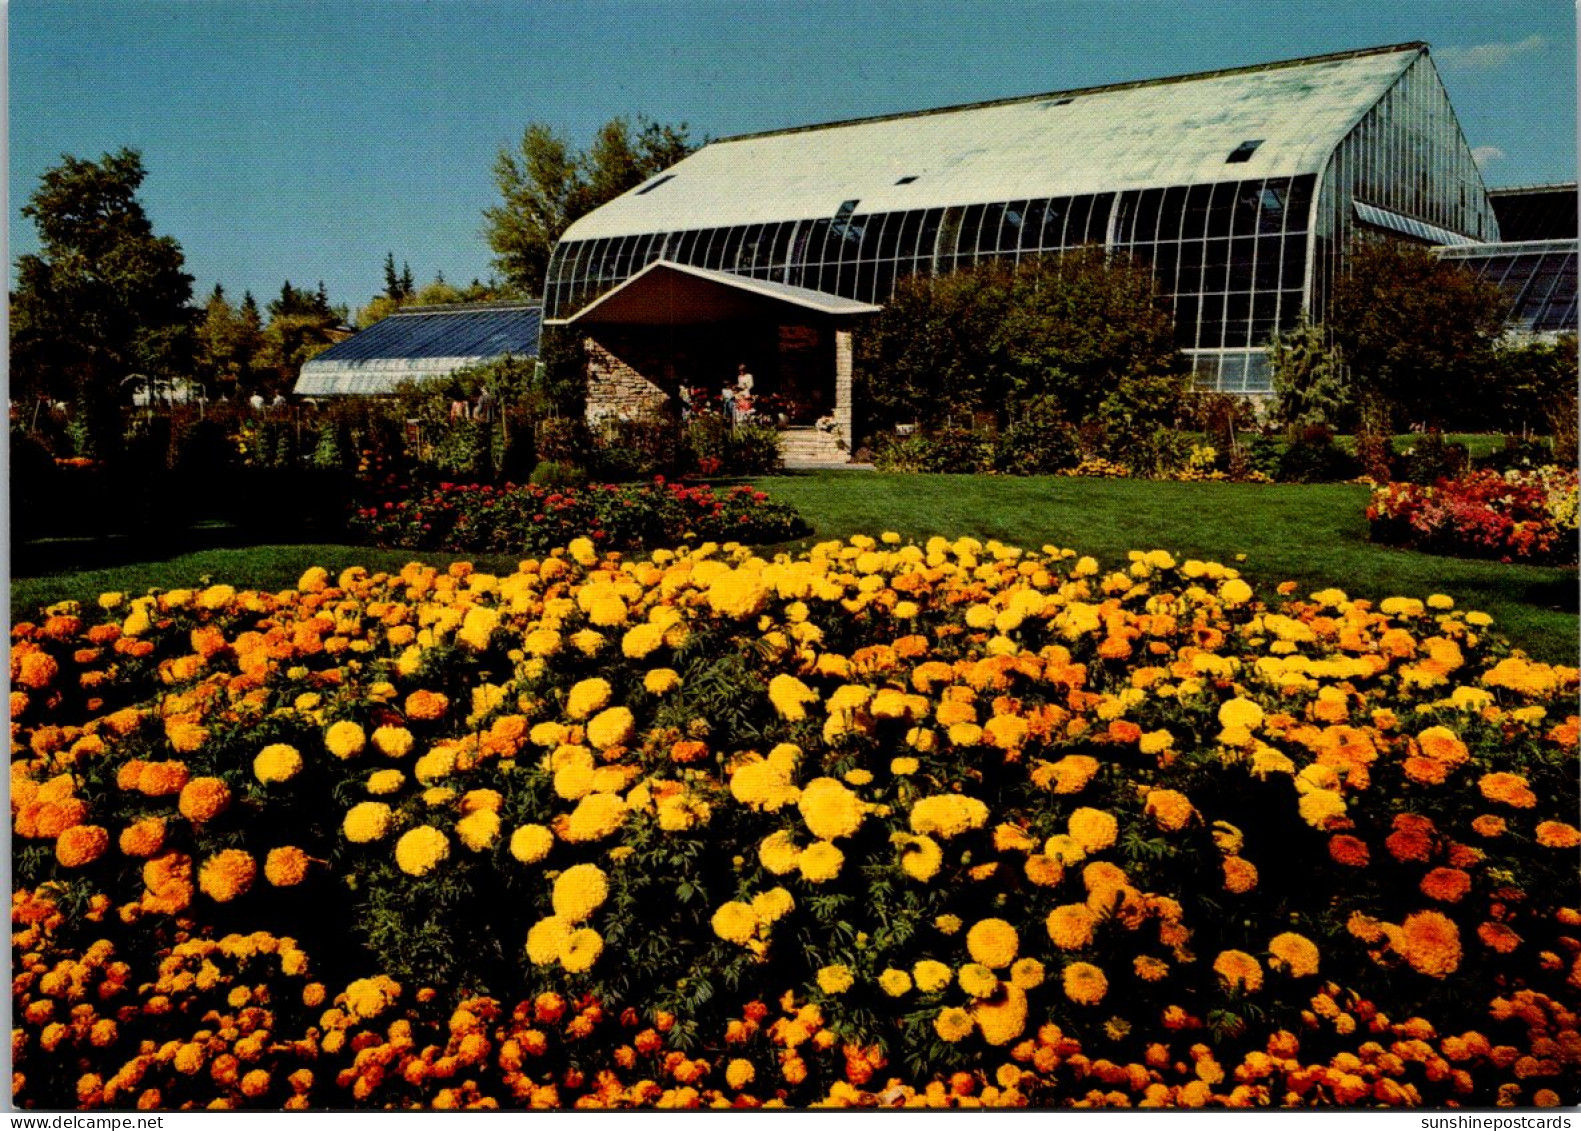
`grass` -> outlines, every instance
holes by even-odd
[[[799,509],[815,530],[812,537],[791,545],[889,530],[920,540],[935,534],[999,539],[1034,549],[1048,543],[1094,555],[1107,565],[1123,564],[1128,550],[1162,548],[1179,555],[1234,563],[1256,584],[1297,581],[1305,591],[1335,585],[1358,597],[1451,595],[1462,608],[1481,609],[1496,618],[1498,629],[1538,659],[1577,663],[1577,571],[1445,558],[1373,545],[1366,541],[1366,488],[1347,485],[1298,486],[1079,479],[891,475],[833,471],[759,478],[753,484]],[[73,545],[56,546],[57,553],[28,555],[53,571],[11,581],[13,620],[28,616],[41,605],[68,599],[89,602],[102,592],[197,585],[207,578],[241,586],[277,589],[292,585],[303,570],[315,564],[337,571],[353,564],[390,571],[415,558],[439,565],[466,559],[494,571],[513,569],[516,556],[439,554],[314,544],[191,549],[157,561],[111,562],[87,571],[70,571],[68,559],[84,560]]]

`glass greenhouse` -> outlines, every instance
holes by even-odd
[[[1498,224],[1482,179],[1424,43],[1412,43],[1273,64],[745,136],[715,142],[570,226],[554,252],[546,285],[546,317],[573,322],[588,304],[660,260],[881,305],[902,277],[946,273],[992,259],[1015,260],[1092,243],[1128,253],[1151,267],[1174,307],[1179,341],[1204,385],[1252,394],[1270,389],[1264,346],[1275,329],[1291,326],[1304,308],[1319,318],[1342,251],[1355,229],[1374,230],[1430,246],[1497,240]]]

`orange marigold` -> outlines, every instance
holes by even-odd
[[[1470,889],[1471,883],[1469,875],[1459,868],[1439,867],[1433,869],[1424,876],[1420,883],[1420,890],[1430,898],[1442,902],[1454,903],[1463,898]]]
[[[1371,857],[1366,842],[1348,834],[1340,834],[1331,837],[1329,843],[1329,854],[1336,863],[1351,867],[1366,867]]]
[[[1402,925],[1397,945],[1409,965],[1418,972],[1431,977],[1444,978],[1458,969],[1462,956],[1458,928],[1453,920],[1438,911],[1419,911],[1407,917]]]
[[[271,885],[279,887],[294,886],[301,883],[305,877],[309,863],[309,859],[305,852],[295,846],[283,846],[272,849],[266,857],[264,872],[266,878]]]
[[[1223,861],[1222,867],[1224,876],[1223,885],[1226,891],[1236,894],[1243,894],[1254,889],[1258,881],[1258,871],[1254,864],[1240,856],[1228,856]]]
[[[1478,937],[1485,945],[1499,953],[1504,954],[1510,953],[1519,946],[1521,939],[1517,933],[1503,923],[1483,922],[1477,929]]]
[[[155,797],[168,796],[180,793],[189,781],[190,772],[186,764],[179,761],[168,760],[164,761],[141,763],[134,787],[147,796]]]
[[[1213,968],[1227,988],[1247,992],[1254,992],[1262,988],[1263,972],[1261,965],[1255,957],[1243,951],[1235,950],[1224,950],[1215,960]]]
[[[1274,969],[1282,969],[1292,977],[1304,977],[1317,974],[1321,954],[1318,947],[1304,936],[1293,932],[1284,932],[1270,941],[1269,949]]]
[[[1539,844],[1545,847],[1565,849],[1576,847],[1581,841],[1581,831],[1567,823],[1549,820],[1539,823],[1536,829],[1536,838]]]
[[[1423,755],[1447,766],[1454,767],[1463,764],[1469,757],[1469,753],[1464,743],[1447,727],[1435,726],[1422,731],[1417,737],[1417,744]]]
[[[1536,796],[1530,788],[1527,779],[1520,775],[1506,772],[1495,772],[1484,775],[1479,782],[1479,788],[1484,798],[1516,808],[1533,808],[1536,804]]]
[[[1398,814],[1393,821],[1393,831],[1385,840],[1385,846],[1395,859],[1403,862],[1410,861],[1425,863],[1429,860],[1432,852],[1435,827],[1430,819],[1413,814]]]
[[[408,696],[405,703],[406,714],[409,718],[419,720],[434,720],[442,717],[448,708],[449,700],[444,694],[423,689],[416,691]]]
[[[203,777],[191,780],[181,791],[178,803],[179,812],[189,820],[198,823],[206,822],[221,814],[230,806],[231,792],[223,780],[213,777]]]
[[[228,902],[246,893],[252,887],[258,869],[251,854],[239,849],[226,849],[206,860],[201,867],[199,875],[199,888],[217,902]]]
[[[61,832],[56,844],[56,856],[61,865],[68,868],[81,867],[99,858],[108,848],[110,838],[106,829],[95,825],[76,825]]]
[[[1476,817],[1471,823],[1471,827],[1478,835],[1488,838],[1494,838],[1503,834],[1506,830],[1506,822],[1503,818],[1489,814]]]
[[[1084,1005],[1094,1005],[1101,1001],[1107,992],[1108,986],[1106,977],[1102,969],[1090,963],[1078,962],[1065,966],[1062,976],[1062,983],[1065,994],[1073,1002]]]
[[[1177,831],[1184,828],[1191,819],[1195,812],[1193,805],[1186,795],[1177,791],[1165,789],[1148,791],[1144,809],[1164,831]]]

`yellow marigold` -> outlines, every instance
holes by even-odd
[[[574,719],[584,719],[606,706],[612,694],[611,686],[608,681],[601,678],[593,678],[578,682],[571,689],[568,695],[565,709],[568,716]]]
[[[1164,789],[1165,790],[1150,790],[1146,795],[1145,811],[1163,831],[1179,831],[1187,825],[1195,813],[1194,807],[1187,796],[1177,791]]]
[[[551,916],[536,922],[527,934],[526,948],[529,959],[534,965],[543,966],[558,961],[564,944],[570,937],[574,929],[571,923],[557,916]]]
[[[910,827],[915,834],[934,835],[947,839],[970,830],[983,827],[989,815],[988,807],[978,799],[956,794],[944,794],[921,798],[913,805],[910,815]]]
[[[1401,927],[1396,945],[1410,966],[1418,972],[1431,977],[1442,978],[1454,972],[1458,967],[1462,956],[1458,928],[1453,920],[1437,911],[1419,911],[1407,917]]]
[[[228,902],[246,893],[251,887],[256,876],[256,863],[250,854],[240,849],[227,849],[207,859],[200,869],[199,888],[217,902]]]
[[[569,542],[566,548],[567,552],[574,561],[585,567],[594,565],[599,560],[593,541],[586,537],[579,537]]]
[[[912,989],[913,984],[911,976],[902,970],[888,967],[878,978],[878,984],[886,995],[892,997],[901,997]]]
[[[929,836],[916,836],[901,838],[902,851],[900,862],[902,867],[909,876],[917,881],[925,883],[931,880],[937,875],[943,860],[942,848]]]
[[[1563,849],[1573,848],[1581,844],[1581,830],[1567,823],[1550,820],[1538,824],[1535,831],[1538,844],[1545,847]]]
[[[118,838],[118,847],[123,854],[133,857],[149,857],[158,853],[164,845],[166,830],[164,819],[157,817],[148,817],[133,823],[122,830]]]
[[[797,867],[802,877],[810,882],[817,883],[825,882],[836,877],[839,873],[844,861],[844,854],[831,842],[819,840],[800,852],[797,859]]]
[[[624,823],[627,813],[625,803],[619,795],[606,793],[591,793],[582,799],[567,819],[563,838],[573,843],[581,843],[601,840],[614,833]]]
[[[836,995],[846,992],[854,983],[854,975],[849,968],[841,963],[821,967],[816,976],[819,987],[825,994]]]
[[[1505,804],[1515,808],[1533,808],[1536,804],[1536,797],[1529,787],[1527,779],[1520,775],[1506,772],[1495,772],[1484,775],[1479,781],[1479,789],[1483,797],[1488,800]]]
[[[1085,904],[1069,904],[1055,908],[1047,917],[1046,926],[1051,939],[1060,949],[1071,950],[1080,949],[1090,945],[1098,919]]]
[[[366,746],[365,733],[360,725],[351,721],[343,720],[330,725],[325,734],[325,744],[330,753],[340,759],[350,759],[360,754]]]
[[[552,847],[554,839],[552,831],[543,825],[530,824],[516,829],[512,835],[509,846],[510,852],[515,859],[524,864],[534,864],[545,858]]]
[[[1046,973],[1044,965],[1039,959],[1024,956],[1013,963],[1010,970],[1010,984],[1022,990],[1027,990],[1035,988],[1043,983]]]
[[[466,815],[457,823],[455,831],[462,843],[471,851],[480,852],[492,846],[499,837],[501,826],[501,820],[497,812],[489,809],[480,809]]]
[[[192,778],[181,790],[177,807],[182,816],[195,823],[202,823],[210,820],[227,810],[231,802],[231,793],[224,781],[215,777]]]
[[[1104,811],[1088,807],[1077,808],[1070,816],[1068,823],[1069,834],[1085,852],[1090,853],[1100,851],[1113,845],[1117,839],[1118,823],[1113,815]]]
[[[62,866],[68,868],[82,867],[98,859],[107,851],[109,844],[108,830],[100,826],[83,824],[70,827],[61,832],[56,843],[55,850],[57,859]]]
[[[662,695],[666,694],[680,684],[681,680],[679,674],[672,669],[666,668],[659,668],[648,671],[644,678],[644,688],[649,694]]]
[[[1070,834],[1057,834],[1046,841],[1043,850],[1043,856],[1061,865],[1072,865],[1078,863],[1086,857],[1086,849]]]
[[[557,630],[545,628],[538,628],[529,632],[523,637],[522,644],[523,650],[530,656],[545,658],[558,654],[562,646],[562,637]]]
[[[448,697],[441,693],[421,689],[410,694],[405,701],[405,713],[409,718],[424,721],[431,721],[443,717],[449,706]]]
[[[1434,726],[1421,731],[1417,737],[1417,744],[1423,755],[1443,765],[1450,767],[1458,766],[1468,760],[1469,753],[1465,745],[1454,732],[1443,726]]]
[[[726,1068],[726,1082],[733,1089],[739,1091],[754,1081],[756,1073],[755,1068],[751,1062],[743,1058],[735,1058],[730,1061]]]
[[[929,959],[916,962],[912,972],[917,988],[925,993],[936,993],[950,985],[954,978],[953,970],[944,963]]]
[[[343,996],[347,1010],[356,1020],[369,1020],[385,1012],[401,994],[401,985],[384,974],[370,978],[358,979],[349,984]]]
[[[368,843],[381,839],[388,833],[392,815],[391,807],[381,802],[361,802],[348,811],[343,821],[343,832],[347,839],[355,843]]]
[[[1318,947],[1304,936],[1293,932],[1285,932],[1274,937],[1269,944],[1269,950],[1272,957],[1271,964],[1274,969],[1283,971],[1293,977],[1305,977],[1315,975],[1319,969],[1320,953]]]
[[[1062,973],[1062,987],[1068,999],[1080,1005],[1094,1005],[1101,1001],[1107,993],[1108,985],[1107,979],[1102,969],[1090,963],[1076,962],[1066,966]]]
[[[760,573],[747,569],[726,570],[714,579],[706,591],[705,598],[709,606],[717,613],[736,620],[744,619],[759,612],[769,597],[769,589],[763,584]]]
[[[835,778],[821,777],[815,779],[804,788],[798,802],[798,808],[809,829],[817,839],[830,841],[854,834],[861,826],[863,819],[863,807],[859,798]]]
[[[1227,988],[1244,992],[1257,992],[1263,985],[1263,973],[1261,965],[1255,957],[1243,951],[1230,949],[1222,951],[1215,960],[1213,968]]]
[[[1339,793],[1325,789],[1315,789],[1301,796],[1298,803],[1298,810],[1303,820],[1313,827],[1321,830],[1327,827],[1331,821],[1343,816],[1346,811],[1346,803]]]
[[[561,946],[559,957],[562,967],[569,973],[584,973],[593,966],[603,950],[603,939],[595,930],[585,928],[572,931]]]
[[[624,707],[614,707],[602,711],[588,722],[586,729],[587,741],[597,749],[604,750],[628,743],[632,738],[635,727],[635,720],[631,711]]]
[[[663,644],[665,628],[661,625],[649,622],[634,626],[625,633],[622,639],[622,651],[625,656],[632,659],[643,659]],[[609,621],[610,624],[620,624],[622,620]],[[601,623],[596,618],[593,623]]]
[[[448,839],[442,831],[429,825],[421,825],[408,831],[397,841],[395,852],[396,864],[409,875],[420,876],[427,874],[448,857],[450,848]]]
[[[1242,857],[1232,855],[1224,858],[1222,865],[1224,889],[1234,894],[1243,894],[1254,889],[1258,881],[1258,872],[1254,864]]]
[[[753,896],[750,907],[760,926],[768,926],[793,910],[795,906],[795,899],[788,890],[782,887],[777,887]]]
[[[1168,964],[1150,956],[1138,956],[1133,963],[1133,969],[1139,979],[1148,982],[1154,982],[1161,981],[1168,973]]]
[[[987,966],[974,962],[962,966],[957,973],[957,981],[963,991],[975,998],[985,998],[991,996],[999,987],[999,978]]]
[[[287,744],[279,743],[265,746],[256,757],[253,766],[256,779],[265,784],[285,782],[293,777],[302,769],[303,759],[295,747]]]
[[[934,920],[934,926],[944,934],[952,936],[960,931],[964,923],[960,917],[950,913],[938,915]]]
[[[1100,763],[1093,757],[1086,755],[1068,755],[1046,765],[1047,769],[1040,777],[1047,777],[1046,786],[1057,794],[1071,794],[1079,792],[1089,784],[1100,768]]]
[[[1174,742],[1173,735],[1168,730],[1158,730],[1143,734],[1139,740],[1139,749],[1142,754],[1150,756],[1157,755],[1171,748]]]
[[[992,1000],[976,1002],[970,1012],[986,1043],[995,1047],[1007,1045],[1022,1035],[1025,1029],[1028,1011],[1026,994],[1021,987],[1012,984],[1004,986],[1003,993]]]
[[[405,781],[405,776],[402,771],[394,769],[385,769],[371,773],[365,784],[368,792],[376,796],[386,795],[399,791]]]
[[[779,830],[764,839],[759,848],[759,859],[766,870],[776,875],[785,875],[797,869],[800,852],[788,831]]]
[[[1252,597],[1253,592],[1250,586],[1243,580],[1236,578],[1224,582],[1219,589],[1219,598],[1224,604],[1231,605],[1243,604]]]
[[[406,728],[397,726],[381,726],[374,731],[371,737],[372,745],[385,756],[396,759],[404,757],[412,750],[414,743],[413,735]]]
[[[738,901],[729,901],[722,905],[711,918],[711,925],[716,935],[727,941],[744,946],[754,938],[758,927],[758,918],[751,905]]]
[[[292,846],[282,846],[271,850],[266,857],[264,872],[267,881],[272,885],[278,887],[287,887],[299,885],[305,878],[310,861],[306,853],[299,848]]]
[[[790,722],[797,722],[806,718],[806,704],[818,702],[818,694],[792,675],[779,674],[770,681],[768,693],[771,702],[781,717]]]
[[[975,1027],[971,1015],[961,1007],[945,1007],[936,1017],[934,1023],[935,1031],[941,1039],[949,1043],[957,1043],[971,1035]]]
[[[1005,920],[998,918],[988,918],[975,923],[968,932],[966,940],[969,952],[975,961],[991,969],[998,969],[1008,966],[1015,960],[1019,947],[1019,938],[1013,926]]]
[[[583,863],[570,867],[558,877],[553,888],[552,903],[556,915],[570,923],[579,923],[586,919],[605,902],[608,895],[608,882],[606,874],[596,865]]]
[[[898,757],[891,760],[889,769],[891,773],[897,776],[904,776],[916,773],[920,764],[917,758],[911,757]]]
[[[1260,725],[1264,719],[1263,709],[1256,703],[1244,698],[1236,698],[1227,701],[1219,707],[1218,718],[1220,723],[1224,728],[1239,727],[1250,731]]]

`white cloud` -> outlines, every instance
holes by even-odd
[[[1490,69],[1503,66],[1520,56],[1537,52],[1546,46],[1547,41],[1543,36],[1534,34],[1516,42],[1506,43],[1494,42],[1465,47],[1450,46],[1439,50],[1435,55],[1436,59],[1447,66],[1462,69]]]
[[[1505,152],[1495,146],[1480,146],[1472,149],[1472,156],[1479,168],[1483,168],[1492,162],[1505,158]]]

